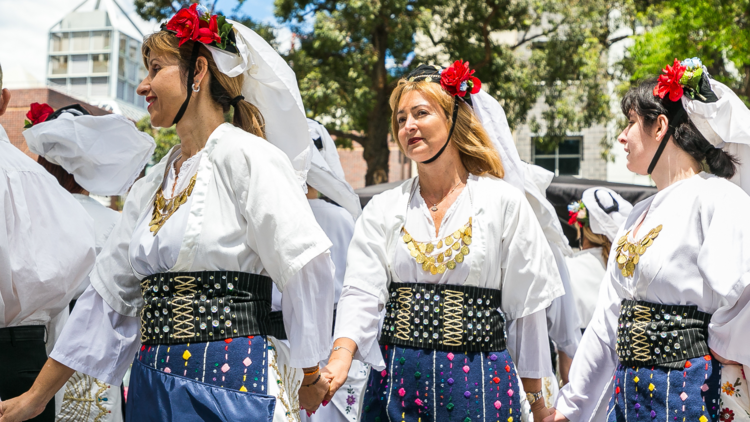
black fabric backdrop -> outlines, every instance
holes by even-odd
[[[555,177],[546,192],[547,198],[554,207],[560,220],[562,227],[572,247],[578,246],[575,228],[567,224],[568,218],[567,205],[575,200],[579,200],[586,189],[598,186],[606,187],[612,189],[634,205],[639,202],[651,196],[658,191],[655,187],[608,182],[599,180],[583,179],[567,176]],[[363,208],[374,195],[399,186],[403,181],[368,186],[355,191],[359,196]]]

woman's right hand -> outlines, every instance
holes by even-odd
[[[346,381],[351,364],[351,359],[347,360],[333,357],[328,362],[328,363],[321,371],[322,375],[327,379],[330,384],[330,388],[324,399],[325,402],[330,402],[336,392]]]
[[[546,417],[543,422],[569,422],[569,419],[564,415],[560,412],[558,411],[554,408],[550,408],[549,410],[550,412],[550,416]]]
[[[0,422],[19,422],[31,419],[42,413],[45,409],[47,403],[39,403],[39,401],[28,392],[17,397],[0,402]]]

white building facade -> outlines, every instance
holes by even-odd
[[[136,88],[147,73],[141,58],[141,49],[143,33],[139,26],[149,25],[140,21],[136,23],[115,0],[87,0],[52,27],[49,32],[47,82],[49,86],[90,103],[136,120],[147,114],[145,99],[136,94]]]

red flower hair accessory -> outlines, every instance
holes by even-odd
[[[469,68],[469,62],[464,62],[461,60],[457,60],[450,66],[442,71],[440,81],[441,85],[450,95],[464,97],[468,92],[472,94],[478,93],[481,88],[481,81],[472,75],[476,72]]]
[[[24,128],[29,128],[39,123],[45,122],[54,111],[48,104],[44,103],[40,104],[35,102],[30,105],[30,109],[27,113]]]
[[[229,37],[232,28],[232,24],[226,22],[225,16],[214,15],[210,15],[206,8],[195,3],[188,8],[183,8],[175,14],[163,28],[174,33],[180,41],[179,46],[190,40],[208,45],[213,45],[223,50],[227,49],[227,42],[233,44]]]
[[[684,90],[680,80],[687,69],[687,67],[682,65],[679,60],[675,58],[672,66],[667,65],[663,70],[664,74],[659,76],[657,85],[653,88],[653,95],[663,99],[669,93],[669,100],[675,102],[679,100],[683,96]]]

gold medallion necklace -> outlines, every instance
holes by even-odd
[[[428,271],[434,275],[438,273],[442,274],[449,270],[455,269],[458,264],[464,261],[464,257],[468,255],[470,251],[469,246],[472,241],[472,217],[470,217],[468,223],[463,226],[450,235],[434,243],[430,242],[418,242],[412,238],[404,226],[402,229],[403,235],[402,240],[406,243],[411,255],[417,263],[422,265],[423,271]],[[442,248],[448,246],[445,250],[434,255],[432,253]]]
[[[181,205],[185,203],[192,192],[196,182],[197,172],[191,179],[187,187],[180,192],[180,193],[168,200],[164,198],[162,189],[159,189],[154,200],[154,208],[152,216],[152,219],[149,224],[150,230],[153,234],[155,236],[169,218],[177,212]],[[175,185],[176,187],[177,180],[175,180]]]
[[[621,272],[624,277],[629,277],[633,275],[636,266],[639,262],[640,258],[653,243],[662,229],[662,224],[650,230],[651,231],[639,241],[632,243],[628,241],[629,231],[618,240],[618,245],[616,249],[616,261]]]

